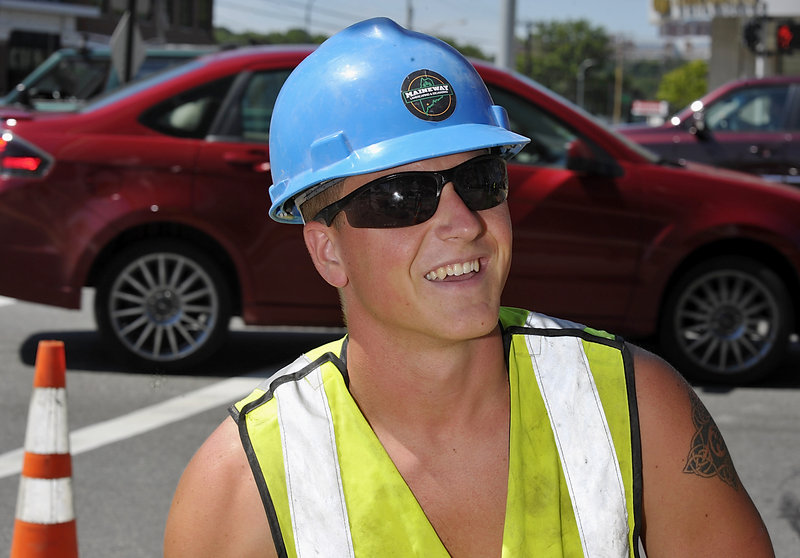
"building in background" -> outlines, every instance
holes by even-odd
[[[800,74],[800,37],[797,32],[800,27],[800,3],[796,0],[652,0],[653,23],[659,24],[661,36],[676,44],[682,45],[684,51],[694,49],[699,45],[707,45],[709,64],[708,85],[710,89],[737,78]],[[780,33],[782,41],[777,40]]]
[[[35,68],[53,52],[64,47],[80,47],[106,46],[123,13],[131,7],[135,8],[137,26],[146,44],[213,44],[213,0],[0,0],[0,94],[5,93]]]

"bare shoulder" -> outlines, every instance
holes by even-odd
[[[265,512],[245,453],[240,442],[236,423],[229,417],[218,427],[198,450],[187,466],[176,489],[165,530],[164,553],[166,558],[190,556],[197,557],[276,557],[270,534]]]
[[[726,556],[769,557],[774,555],[763,521],[738,477],[733,461],[717,425],[691,386],[664,360],[638,347],[632,347],[642,443],[644,524],[643,535],[648,556]]]

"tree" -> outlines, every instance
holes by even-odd
[[[328,37],[325,35],[310,35],[305,29],[290,29],[285,32],[272,32],[267,34],[263,34],[251,31],[247,31],[239,33],[233,32],[223,27],[218,27],[214,29],[215,41],[220,44],[229,45],[281,44],[320,44]]]
[[[630,92],[633,99],[642,99],[646,100],[657,99],[657,92],[663,77],[665,73],[685,64],[686,60],[677,58],[671,57],[659,60],[634,60],[626,64],[625,69],[625,89]]]
[[[517,58],[517,69],[559,94],[571,100],[576,100],[576,95],[579,67],[584,60],[591,59],[595,63],[585,72],[585,106],[590,112],[603,113],[609,104],[609,80],[613,80],[613,67],[608,62],[613,60],[612,45],[608,35],[603,27],[594,27],[585,19],[565,21],[535,22],[529,23],[529,33],[525,43],[526,48]]]
[[[490,57],[486,54],[477,46],[468,44],[460,44],[454,39],[444,36],[438,36],[439,39],[447,43],[457,50],[463,55],[470,58],[485,60],[490,60]]]
[[[704,95],[707,91],[708,63],[702,60],[693,60],[669,72],[663,76],[657,92],[657,98],[669,102],[672,111],[679,110]]]
[[[305,29],[290,29],[285,32],[273,32],[266,34],[262,34],[250,31],[235,33],[224,27],[216,27],[214,31],[215,40],[218,44],[239,46],[261,44],[320,44],[327,39],[327,35],[321,34],[312,36]],[[454,47],[467,57],[489,60],[488,56],[477,46],[465,44],[459,44],[453,39],[446,37],[438,37]]]

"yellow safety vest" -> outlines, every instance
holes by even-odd
[[[511,411],[508,491],[502,557],[637,557],[641,506],[641,460],[632,363],[625,343],[608,334],[520,309],[502,308],[500,320],[508,353]],[[263,500],[278,556],[390,557],[448,557],[448,553],[411,492],[347,390],[346,337],[309,352],[274,375],[231,408]]]

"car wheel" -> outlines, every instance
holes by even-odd
[[[130,360],[139,365],[166,371],[185,369],[208,358],[221,346],[227,334],[231,310],[229,290],[218,265],[201,251],[184,242],[169,240],[157,240],[133,245],[115,257],[98,281],[95,298],[95,315],[99,330],[111,344]]]
[[[786,285],[775,272],[751,258],[738,257],[717,257],[693,268],[681,278],[669,294],[664,307],[660,331],[661,347],[665,355],[682,374],[697,380],[731,384],[744,384],[754,382],[768,375],[783,359],[787,351],[793,320],[792,306]]]

